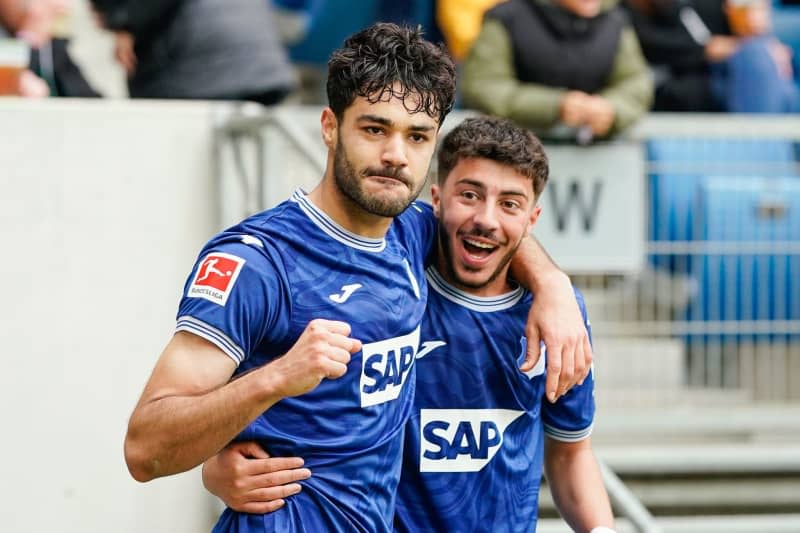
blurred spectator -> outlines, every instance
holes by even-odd
[[[480,31],[484,13],[502,0],[436,0],[436,22],[454,59],[459,62],[463,61]]]
[[[326,68],[329,55],[350,34],[378,21],[414,26],[421,25],[426,33],[426,38],[434,42],[441,40],[435,20],[436,0],[407,0],[400,2],[396,0],[271,0],[275,14],[280,22],[279,31],[285,42],[291,46],[291,58],[301,63],[319,65]]]
[[[791,49],[771,35],[771,6],[768,0],[726,0],[724,7],[732,32],[738,39],[736,49],[727,61],[712,66],[712,82],[715,93],[725,104],[727,110],[733,112],[784,113],[800,111],[798,92],[794,82]]]
[[[0,25],[0,96],[48,97],[49,93],[47,84],[28,69],[30,58],[30,48],[28,44],[20,39],[11,38],[4,28]]]
[[[286,44],[290,46],[299,42],[305,38],[308,33],[311,17],[310,0],[272,0],[272,7],[276,22],[276,26],[282,41]],[[312,0],[318,3],[321,0]]]
[[[510,0],[487,11],[481,31],[463,65],[463,98],[466,105],[492,114],[509,117],[545,136],[562,136],[565,130],[580,142],[616,133],[628,126],[649,109],[652,97],[652,85],[650,74],[633,31],[628,25],[623,11],[616,7],[603,7],[600,0]]]
[[[770,12],[767,0],[749,0],[726,4],[721,0],[625,0],[645,54],[653,68],[656,81],[655,111],[683,111],[784,112],[796,107],[796,88],[792,80],[791,51],[770,35]]]
[[[182,98],[248,100],[270,105],[280,102],[295,86],[295,75],[277,31],[274,18],[267,0],[108,0],[92,0],[102,25],[116,33],[115,56],[127,72],[129,95],[135,98]]]
[[[30,0],[23,2],[16,0],[0,0],[0,35],[5,31],[8,35],[15,36],[25,41],[31,46],[30,71],[23,74],[21,92],[28,96],[40,96],[95,97],[100,96],[89,84],[78,67],[72,60],[68,52],[68,27],[67,18],[70,6],[70,0]]]
[[[304,104],[323,105],[328,101],[325,88],[327,73],[327,61],[332,51],[340,46],[342,41],[348,36],[371,24],[376,20],[377,0],[272,0],[274,12],[279,22],[281,36],[289,47],[289,53],[299,75],[300,83],[299,99]]]
[[[394,0],[378,0],[376,21],[391,22],[401,25],[420,26],[424,29],[426,39],[435,43],[440,43],[444,40],[436,20],[437,0],[408,0],[401,2]]]
[[[289,52],[301,78],[300,100],[304,103],[318,105],[327,103],[325,88],[328,58],[333,50],[339,47],[345,38],[365,27],[378,21],[391,22],[413,26],[422,25],[427,39],[435,43],[442,40],[435,22],[435,0],[271,0],[275,16],[279,22],[279,30],[284,43],[289,46]]]

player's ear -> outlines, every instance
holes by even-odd
[[[323,141],[327,148],[331,149],[335,149],[337,136],[338,121],[334,113],[330,107],[327,107],[323,109],[321,117],[321,129]]]
[[[440,189],[438,184],[432,184],[431,189],[432,205],[435,216],[439,217],[440,193]]]
[[[540,215],[542,209],[540,205],[536,205],[531,212],[529,220],[529,231],[536,223]]]

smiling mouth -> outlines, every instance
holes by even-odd
[[[462,243],[465,250],[470,257],[477,260],[483,260],[490,256],[498,247],[498,245],[493,243],[488,242],[469,237],[462,238]]]

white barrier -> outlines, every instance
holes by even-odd
[[[3,283],[0,310],[0,342],[5,368],[0,374],[0,414],[3,424],[0,452],[0,514],[5,532],[144,532],[185,533],[210,530],[216,513],[195,472],[140,485],[126,471],[122,449],[127,419],[156,358],[171,334],[180,290],[200,245],[216,230],[216,198],[211,154],[213,110],[209,103],[26,101],[0,98],[0,279]]]
[[[546,146],[551,171],[551,176],[540,201],[542,212],[533,232],[562,268],[571,273],[599,273],[638,272],[644,264],[646,231],[645,207],[644,154],[640,143],[622,141],[586,147],[566,146]]]

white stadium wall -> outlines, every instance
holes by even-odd
[[[209,103],[29,101],[0,99],[0,275],[3,304],[0,308],[0,345],[6,370],[0,373],[0,406],[3,428],[0,446],[0,516],[3,532],[136,532],[193,533],[210,529],[218,509],[202,488],[197,471],[145,484],[135,483],[126,470],[122,452],[127,419],[155,361],[170,336],[182,284],[202,243],[217,230],[212,160],[212,108]]]

